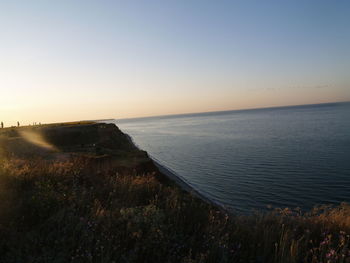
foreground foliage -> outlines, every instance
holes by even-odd
[[[345,204],[335,208],[327,207],[319,207],[308,213],[288,209],[247,216],[230,216],[201,201],[171,184],[161,183],[155,173],[140,174],[134,171],[106,171],[100,172],[87,169],[84,161],[77,159],[62,160],[61,162],[39,159],[28,161],[18,160],[0,161],[0,262],[170,262],[350,262],[349,240],[350,228],[350,206]]]

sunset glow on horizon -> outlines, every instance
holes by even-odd
[[[6,126],[15,125],[18,120],[22,125],[37,122],[43,123],[112,118],[125,118],[200,112],[333,102],[350,100],[350,44],[349,21],[350,1],[302,1],[286,2],[266,1],[224,1],[219,3],[212,1],[176,1],[172,2],[156,1],[9,1],[0,3],[1,40],[0,45],[0,119]]]

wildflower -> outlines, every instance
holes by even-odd
[[[332,249],[326,254],[326,258],[328,258],[328,259],[334,256],[335,255],[335,251],[336,250]]]

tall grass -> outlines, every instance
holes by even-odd
[[[350,262],[349,240],[350,228],[350,207],[346,204],[336,207],[319,207],[307,213],[292,209],[275,210],[268,213],[245,216],[228,215],[201,201],[171,184],[161,183],[155,173],[137,173],[133,170],[120,172],[113,171],[95,172],[86,168],[87,164],[78,159],[58,162],[38,159],[30,161],[13,160],[0,162],[0,262],[277,262]]]

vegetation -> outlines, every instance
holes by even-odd
[[[229,215],[202,201],[191,194],[183,191],[159,173],[142,151],[137,150],[123,134],[115,127],[99,125],[78,126],[68,132],[61,133],[68,137],[63,140],[56,140],[59,133],[42,132],[44,138],[51,138],[48,144],[56,141],[55,149],[49,149],[46,155],[34,154],[23,157],[23,152],[13,151],[14,144],[3,143],[11,137],[2,140],[2,156],[0,164],[0,262],[262,262],[350,262],[349,238],[350,230],[350,206],[346,204],[336,207],[319,207],[306,214],[297,209],[275,210],[265,214],[245,215]],[[80,141],[75,150],[65,144],[79,127],[86,131],[79,137],[87,143]],[[109,129],[116,135],[119,140],[106,142],[99,134]],[[91,137],[87,130],[97,134],[95,142],[89,141]],[[17,143],[22,139],[18,134]],[[91,144],[100,150],[92,149]],[[123,156],[128,156],[128,163]],[[46,158],[51,155],[56,158]]]

